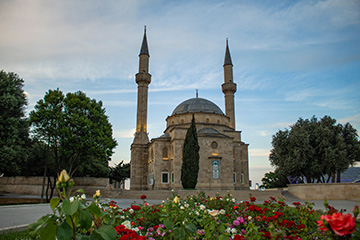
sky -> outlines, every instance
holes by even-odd
[[[199,96],[215,103],[224,111],[224,96],[221,89],[226,41],[228,37],[237,91],[235,95],[235,109],[236,129],[242,131],[242,141],[249,144],[249,170],[253,188],[267,172],[274,170],[269,161],[272,137],[278,131],[287,128],[301,118],[330,116],[343,124],[348,122],[360,130],[360,1],[355,0],[291,1],[266,0],[262,1],[220,0],[187,1],[145,0],[120,1],[92,0],[85,1],[73,0],[56,1],[50,0],[0,0],[0,68],[7,72],[14,72],[24,79],[24,90],[28,98],[27,114],[49,89],[61,89],[64,93],[82,91],[89,97],[102,102],[111,123],[118,145],[114,152],[110,165],[130,161],[130,148],[135,130],[137,90],[135,75],[138,70],[138,58],[145,24],[147,28],[147,36],[150,55],[150,71],[153,80],[149,86],[148,113],[148,130],[150,139],[161,135],[167,126],[165,120],[180,102],[195,97],[195,89],[199,89]]]

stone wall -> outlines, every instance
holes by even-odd
[[[319,183],[314,184],[296,184],[288,185],[288,191],[295,196],[302,200],[324,200],[325,198],[329,200],[347,200],[360,201],[360,183],[325,183],[323,184]]]
[[[22,194],[29,195],[41,195],[43,179],[43,177],[28,177],[19,176],[15,177],[4,177],[0,178],[0,193]],[[74,178],[75,183],[74,190],[80,189],[84,189],[86,196],[92,196],[96,190],[100,190],[103,196],[110,194],[114,191],[113,184],[110,184],[108,178],[94,178],[88,177],[90,178]],[[45,186],[45,190],[46,192],[47,181],[46,179]],[[54,194],[57,195],[57,190],[55,190]]]

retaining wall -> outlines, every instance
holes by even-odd
[[[295,196],[302,200],[324,200],[324,198],[331,200],[345,200],[360,201],[360,183],[317,183],[313,184],[294,184],[288,185],[288,191]]]
[[[22,194],[27,195],[41,195],[43,181],[43,177],[29,177],[18,176],[14,177],[0,177],[0,193]],[[109,178],[96,178],[88,177],[86,178],[73,178],[75,182],[74,190],[80,189],[84,189],[86,196],[92,196],[96,190],[101,190],[102,195],[106,195],[110,192],[114,191],[113,185],[109,183]],[[45,190],[46,192],[47,180],[46,178],[45,185]],[[54,194],[56,197],[57,191],[55,188]]]

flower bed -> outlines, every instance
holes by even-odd
[[[123,240],[130,239],[172,239],[176,240],[185,239],[272,239],[334,239],[338,238],[351,239],[360,239],[359,227],[359,222],[355,221],[359,211],[355,208],[354,215],[341,213],[325,204],[328,210],[324,213],[313,210],[313,204],[309,203],[303,205],[296,201],[289,207],[280,199],[271,198],[263,203],[257,203],[255,197],[250,197],[250,201],[238,202],[230,195],[223,197],[219,196],[211,197],[201,193],[197,196],[190,196],[185,199],[179,199],[176,195],[159,205],[149,205],[146,201],[146,196],[142,194],[143,204],[131,206],[125,209],[119,209],[115,202],[103,203],[99,201],[100,195],[98,191],[94,195],[94,201],[86,202],[84,194],[70,197],[71,187],[65,192],[69,179],[58,184],[60,198],[51,200],[51,206],[54,212],[41,218],[29,227],[29,234],[33,237],[40,236],[41,239],[119,239]]]

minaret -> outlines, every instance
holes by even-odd
[[[147,117],[148,95],[148,87],[151,81],[151,76],[149,73],[149,56],[150,58],[148,47],[146,33],[146,26],[144,29],[144,35],[140,52],[139,57],[139,71],[136,75],[136,82],[138,86],[137,101],[137,117],[135,137],[131,146],[131,171],[130,190],[139,190],[146,189],[147,185],[147,168],[148,152],[147,150],[149,141],[147,133]]]
[[[148,90],[148,86],[151,81],[151,76],[149,73],[149,58],[150,58],[147,41],[146,34],[146,26],[144,29],[144,35],[142,45],[139,56],[139,71],[136,75],[136,82],[138,85],[138,89],[137,112],[137,117],[136,132],[147,132],[147,110]]]
[[[236,83],[234,83],[233,78],[233,66],[229,49],[228,44],[228,38],[226,41],[226,49],[224,63],[223,67],[224,69],[224,84],[222,84],[222,90],[225,96],[225,113],[230,119],[230,121],[229,126],[235,130],[235,111],[234,98],[234,94],[236,91]]]

